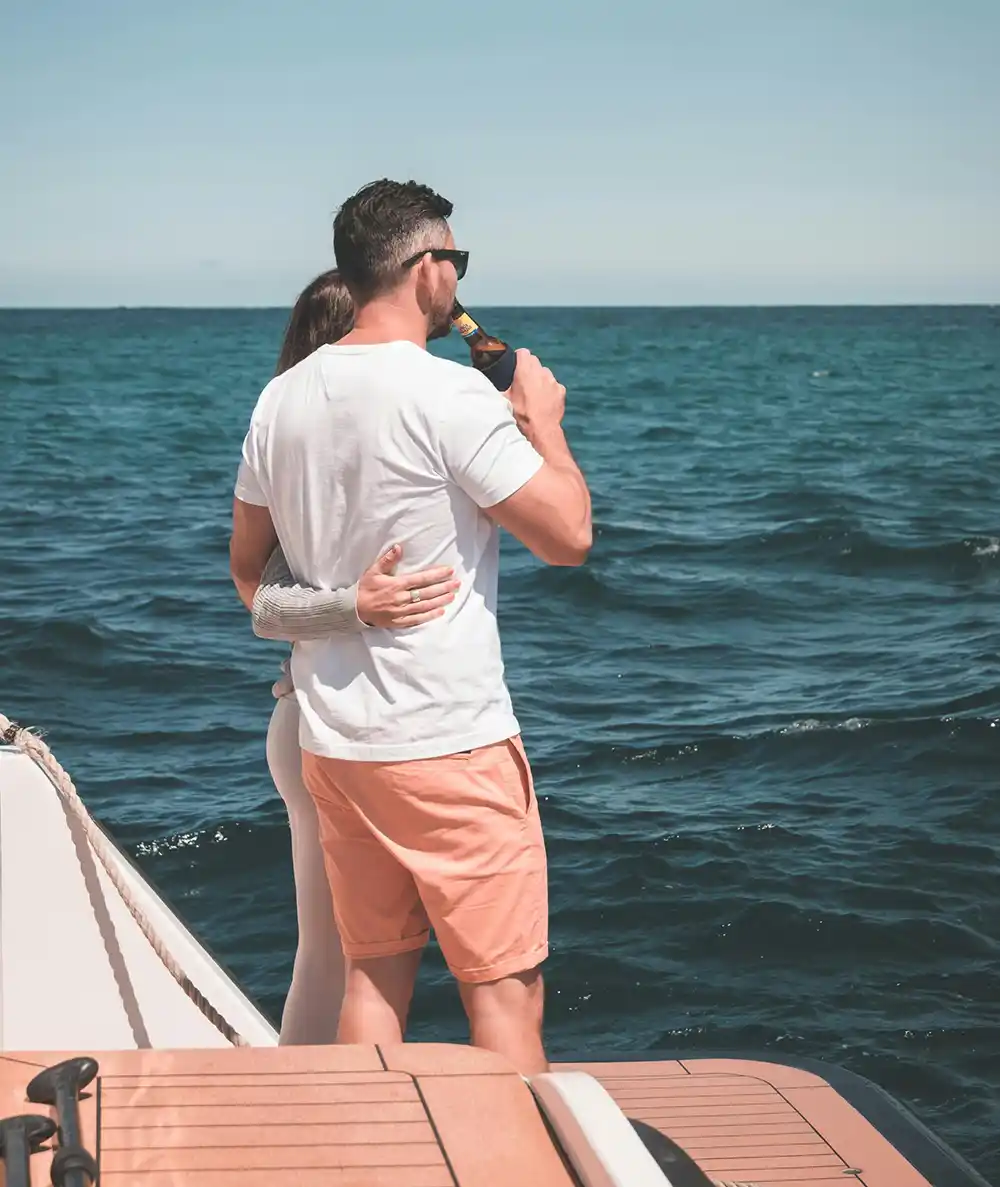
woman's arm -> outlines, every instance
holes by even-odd
[[[453,570],[443,566],[394,576],[394,571],[402,555],[402,546],[394,545],[373,564],[354,586],[330,590],[321,590],[298,583],[291,572],[279,544],[272,553],[264,569],[252,606],[253,631],[258,637],[291,642],[320,639],[339,634],[362,632],[370,626],[396,629],[415,626],[439,617],[453,600],[460,583],[453,579]]]
[[[295,581],[279,544],[273,551],[265,567],[252,604],[253,631],[258,637],[292,642],[324,638],[334,634],[363,631],[366,627],[359,617],[357,607],[358,585],[332,590],[321,590],[302,585]]]

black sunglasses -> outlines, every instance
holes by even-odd
[[[406,268],[412,266],[426,255],[430,255],[432,259],[439,261],[449,261],[454,265],[458,279],[461,280],[466,274],[469,258],[469,252],[455,249],[445,249],[425,249],[417,253],[403,262],[402,267]]]

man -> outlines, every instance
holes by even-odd
[[[400,1043],[422,950],[432,925],[469,1017],[471,1043],[500,1052],[526,1076],[548,1068],[542,1040],[543,986],[540,966],[548,953],[547,861],[531,776],[505,682],[496,615],[500,526],[551,565],[580,565],[591,549],[591,496],[561,432],[565,390],[529,352],[520,350],[509,404],[478,371],[428,354],[427,339],[444,335],[468,254],[456,250],[448,221],[453,205],[423,185],[380,180],[345,201],[333,224],[337,265],[355,303],[355,329],[334,346],[324,346],[265,387],[252,417],[235,490],[231,570],[241,598],[249,606],[266,560],[278,540],[298,580],[323,589],[346,585],[393,541],[403,542],[406,568],[449,565],[462,584],[446,615],[408,631],[373,629],[295,645],[291,671],[300,707],[304,778],[316,802],[337,920],[349,966],[338,1042]]]

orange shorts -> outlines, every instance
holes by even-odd
[[[519,736],[463,754],[393,763],[338,760],[303,752],[303,778],[316,804],[326,868],[345,955],[357,959],[411,952],[425,946],[432,925],[451,974],[463,982],[487,982],[534,968],[548,956],[547,861],[531,771]]]

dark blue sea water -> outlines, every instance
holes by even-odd
[[[477,311],[491,330],[536,350],[569,387],[567,433],[593,488],[597,540],[583,570],[547,570],[506,539],[500,613],[509,680],[537,776],[550,852],[554,952],[548,967],[550,1051],[749,1050],[834,1060],[888,1087],[989,1177],[1000,1172],[1000,309]],[[275,363],[284,311],[0,312],[0,710],[43,729],[91,808],[273,1016],[279,1013],[295,941],[288,831],[263,759],[271,683],[284,648],[256,641],[227,578],[231,484],[246,420]],[[412,1037],[464,1038],[459,1000],[432,952],[416,1000]]]

